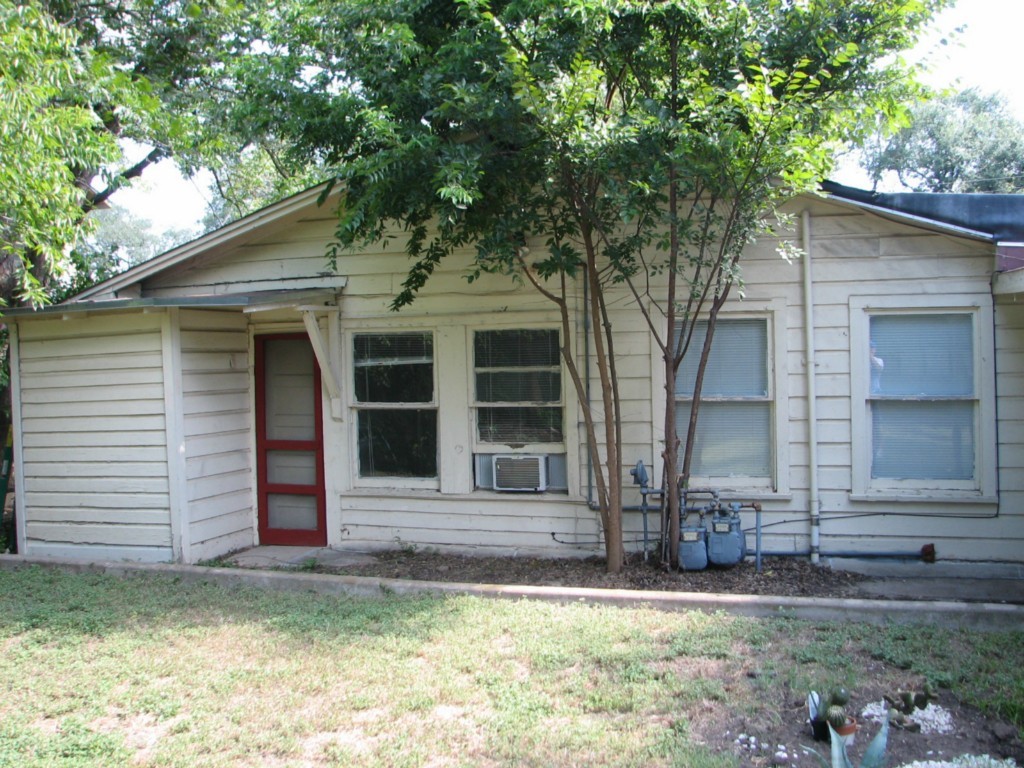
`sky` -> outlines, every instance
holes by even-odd
[[[934,87],[952,86],[961,89],[978,86],[985,92],[1000,92],[1017,116],[1024,122],[1024,77],[1017,59],[1021,42],[1019,29],[1024,17],[1024,4],[1019,0],[959,0],[957,4],[936,19],[933,32],[914,53],[930,63],[931,71],[922,79]],[[203,215],[208,197],[208,178],[183,179],[170,160],[165,160],[146,172],[130,189],[119,192],[113,202],[129,209],[135,215],[150,221],[154,232],[194,228]],[[842,183],[865,186],[868,182],[857,169],[848,166],[836,172],[834,179]],[[146,153],[146,149],[138,148],[140,157]],[[961,26],[962,31],[950,37]]]
[[[959,0],[956,6],[942,14],[936,19],[935,32],[924,44],[923,49],[938,48],[938,52],[930,56],[935,68],[924,80],[937,88],[948,85],[964,89],[974,86],[987,92],[1000,91],[1020,119],[1024,121],[1024,82],[1021,78],[1019,62],[1020,27],[1024,17],[1024,5],[1018,0]],[[935,45],[947,34],[961,25],[964,31],[957,36],[958,41],[946,46]]]

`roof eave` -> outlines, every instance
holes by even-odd
[[[33,308],[21,307],[6,309],[3,314],[4,320],[16,321],[27,317],[58,316],[98,312],[176,308],[230,309],[251,311],[268,308],[303,308],[310,309],[318,304],[327,307],[337,300],[338,293],[344,286],[345,281],[341,280],[341,285],[326,289],[289,289],[278,291],[267,291],[244,294],[136,298],[84,301]]]
[[[915,214],[905,212],[886,207],[848,198],[840,195],[827,194],[823,197],[830,201],[852,206],[892,220],[925,227],[953,235],[977,240],[990,243],[998,242],[996,236],[991,233],[962,227]]]
[[[103,294],[115,294],[150,277],[213,248],[223,247],[241,239],[256,230],[285,219],[310,206],[324,193],[326,184],[319,184],[260,210],[155,257],[114,277],[85,290],[58,306],[67,307],[80,302],[87,302],[94,297]]]

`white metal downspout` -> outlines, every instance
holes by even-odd
[[[816,396],[816,385],[815,378],[816,368],[815,353],[813,277],[812,272],[812,251],[811,216],[809,210],[804,210],[802,214],[803,286],[805,353],[805,368],[807,400],[809,471],[809,511],[811,530],[811,562],[817,564],[820,560],[820,514]]]
[[[15,501],[15,532],[17,551],[20,555],[27,555],[27,518],[31,511],[28,506],[24,468],[23,419],[22,406],[19,325],[15,322],[8,322],[9,341],[8,339],[10,358],[9,362],[13,435],[13,449],[12,453],[13,475],[10,479],[14,487]]]

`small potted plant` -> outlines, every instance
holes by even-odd
[[[849,693],[844,687],[838,687],[829,694],[827,699],[823,699],[816,691],[811,691],[807,699],[809,717],[813,736],[816,741],[829,741],[833,732],[840,736],[845,744],[852,744],[857,728],[856,719],[849,715],[846,710],[850,697]]]

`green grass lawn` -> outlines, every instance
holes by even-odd
[[[754,712],[811,685],[839,682],[855,687],[865,671],[852,660],[856,650],[870,649],[871,657],[929,678],[990,711],[1024,725],[1024,633],[971,635],[932,628],[916,630],[744,619],[723,615],[459,598],[344,598],[191,585],[152,575],[123,578],[33,568],[0,574],[0,766],[562,766],[732,766],[736,758],[699,745],[693,734],[695,719],[711,702]]]

